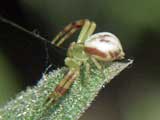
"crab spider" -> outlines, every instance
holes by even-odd
[[[67,39],[68,38],[79,29],[82,28],[80,34],[79,34],[77,42],[72,42],[69,46],[67,53],[67,57],[65,59],[65,65],[69,68],[68,72],[56,87],[54,91],[48,97],[46,101],[49,105],[51,105],[58,101],[68,90],[72,84],[80,74],[80,68],[82,64],[86,65],[86,69],[89,70],[89,66],[90,66],[88,61],[92,61],[98,69],[102,69],[101,64],[100,66],[99,61],[107,62],[124,58],[124,53],[121,44],[119,40],[116,36],[111,33],[106,32],[102,32],[94,34],[93,33],[96,27],[96,24],[92,21],[87,20],[89,19],[82,19],[72,23],[68,25],[53,39],[52,44],[56,45],[57,46],[61,46]]]

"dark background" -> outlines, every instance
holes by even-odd
[[[49,41],[67,24],[78,19],[87,18],[96,22],[97,24],[97,28],[96,32],[107,31],[111,32],[117,35],[121,41],[126,53],[126,58],[134,58],[134,63],[131,67],[124,71],[102,90],[96,100],[83,116],[80,120],[107,120],[105,119],[114,120],[160,120],[160,103],[159,105],[160,97],[160,77],[159,72],[160,62],[160,22],[159,8],[160,1],[156,0],[149,1],[149,0],[103,0],[96,1],[90,0],[83,0],[79,1],[71,0],[66,1],[60,0],[34,0],[30,1],[26,0],[16,0],[12,1],[6,0],[0,0],[0,16],[8,19],[36,34],[39,34]],[[0,20],[0,104],[2,105],[6,103],[9,99],[14,97],[19,92],[29,86],[35,85],[42,75],[42,74],[47,66],[52,63],[54,69],[63,66],[63,61],[66,49],[59,49],[50,45],[50,43],[39,39],[23,31],[14,28]]]

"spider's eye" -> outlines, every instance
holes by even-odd
[[[103,33],[99,33],[95,34],[88,38],[84,44],[85,48],[85,52],[94,57],[100,60],[107,61],[112,61],[118,59],[122,59],[124,57],[124,53],[120,42],[118,38],[114,35],[111,33],[105,32],[101,32]]]

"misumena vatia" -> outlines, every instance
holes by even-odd
[[[77,42],[72,42],[69,47],[68,49],[67,56],[65,59],[65,65],[69,68],[68,72],[56,87],[54,91],[48,97],[46,101],[48,103],[52,105],[53,104],[66,93],[72,84],[80,74],[80,67],[83,65],[89,66],[89,61],[93,61],[93,62],[97,68],[101,70],[102,68],[100,64],[99,65],[99,61],[107,62],[120,59],[123,59],[125,54],[124,53],[121,44],[119,40],[116,36],[111,33],[106,32],[102,32],[94,34],[93,33],[96,27],[96,24],[92,21],[90,21],[86,19],[82,19],[72,23],[66,26],[55,38],[51,43],[57,46],[61,46],[64,42],[68,38],[80,28],[82,28],[82,29],[79,35]]]

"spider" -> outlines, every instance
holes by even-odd
[[[51,43],[59,47],[61,47],[65,41],[66,40],[74,33],[79,29],[82,28],[78,37],[78,41],[70,43],[69,48],[68,46],[67,56],[64,61],[65,61],[65,65],[69,68],[68,72],[56,87],[54,91],[49,95],[45,103],[49,103],[49,105],[52,105],[58,101],[61,97],[65,95],[65,94],[70,88],[73,82],[79,77],[80,73],[80,69],[82,65],[86,65],[86,70],[89,70],[90,66],[89,61],[92,61],[99,70],[103,69],[102,68],[101,63],[100,65],[99,61],[102,61],[106,63],[115,60],[123,59],[125,54],[124,53],[121,44],[119,40],[116,36],[111,33],[107,32],[102,32],[94,34],[93,33],[95,30],[96,26],[95,22],[91,21],[87,19],[83,19],[73,22],[68,25],[55,37]]]

